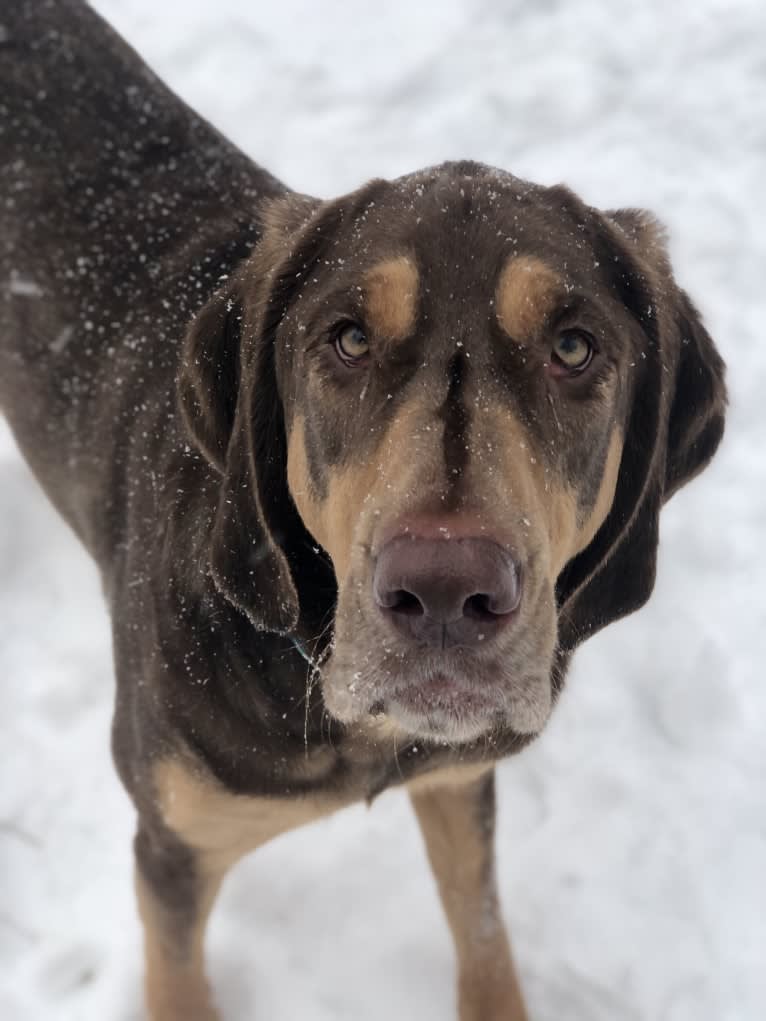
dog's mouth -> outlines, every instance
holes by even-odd
[[[398,683],[386,698],[376,706],[404,730],[414,735],[431,739],[464,742],[473,740],[502,722],[507,708],[501,693],[496,686],[480,687],[454,675],[437,674],[413,683]]]
[[[499,730],[511,730],[518,734],[533,735],[539,733],[550,715],[552,699],[549,678],[542,673],[510,677],[491,661],[463,663],[462,657],[454,656],[429,656],[409,669],[384,657],[376,662],[357,663],[351,672],[331,657],[322,673],[322,687],[326,709],[340,721],[347,724],[362,724],[366,718],[390,724],[393,731],[403,737],[458,744],[470,742]]]

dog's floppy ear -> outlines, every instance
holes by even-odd
[[[669,414],[668,441],[664,494],[666,500],[707,465],[716,451],[723,435],[726,400],[724,364],[696,309],[685,292],[678,290],[676,300],[676,325],[680,342],[680,351],[673,398]]]
[[[249,445],[249,378],[246,371],[249,358],[243,346],[258,328],[245,318],[245,291],[249,284],[242,269],[232,281],[226,283],[205,305],[191,323],[185,339],[177,382],[178,403],[191,440],[222,477],[217,507],[210,536],[209,571],[217,588],[262,630],[288,630],[296,613],[292,607],[298,602],[287,565],[262,509],[263,480]],[[277,391],[274,383],[262,391],[273,406],[272,415],[276,417]],[[238,595],[246,590],[258,596],[247,600]]]
[[[198,446],[224,477],[210,540],[210,571],[217,588],[260,629],[286,634],[296,627],[300,612],[298,593],[284,548],[289,534],[302,525],[287,488],[285,423],[277,375],[275,343],[278,328],[301,287],[305,285],[327,242],[372,190],[370,184],[351,199],[327,203],[294,194],[275,201],[263,214],[263,234],[247,265],[202,310],[188,331],[178,392],[185,420]]]
[[[671,358],[675,365],[675,376],[668,416],[667,450],[663,496],[664,502],[707,465],[715,452],[723,434],[726,401],[725,366],[695,307],[686,293],[675,285],[667,252],[667,235],[665,229],[652,214],[642,210],[622,209],[605,214],[626,236],[648,270],[647,277],[654,277],[665,296],[667,327],[672,350],[663,354],[667,364]]]
[[[605,214],[605,229],[612,234],[610,246],[620,264],[618,268],[647,338],[634,381],[620,470],[612,509],[591,544],[565,567],[557,582],[557,600],[560,607],[560,646],[566,653],[600,628],[644,605],[654,586],[660,506],[710,461],[722,437],[726,399],[723,363],[688,296],[675,285],[668,260],[664,230],[650,214],[632,209]]]
[[[223,478],[210,538],[209,569],[216,587],[260,629],[286,633],[294,627],[298,617],[298,597],[281,543],[286,507],[281,467],[284,456],[284,422],[278,393],[273,354],[273,334],[289,299],[282,278],[298,279],[313,257],[304,245],[297,244],[291,258],[290,246],[319,203],[302,196],[289,196],[264,217],[263,232],[254,254],[194,317],[185,338],[177,384],[180,409],[192,441]]]
[[[223,474],[225,468],[226,452],[233,426],[239,386],[239,366],[242,310],[237,284],[233,282],[222,287],[194,318],[186,334],[177,384],[179,403],[185,424],[196,445],[213,465]]]

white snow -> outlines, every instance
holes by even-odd
[[[554,719],[537,745],[500,768],[499,872],[502,897],[533,1021],[760,1021],[766,992],[765,610],[766,437],[764,433],[766,216],[766,8],[757,0],[699,0],[694,4],[460,0],[343,3],[338,0],[284,0],[274,5],[238,0],[101,0],[96,4],[178,92],[265,166],[296,188],[322,195],[341,193],[373,175],[393,176],[446,158],[475,157],[547,184],[564,179],[592,204],[648,206],[668,225],[677,276],[699,302],[730,367],[731,407],[726,441],[712,468],[674,499],[664,514],[659,576],[653,600],[638,615],[607,630],[581,650]],[[95,571],[43,498],[3,426],[0,435],[0,748],[0,1017],[14,1021],[129,1021],[140,1016],[139,934],[131,887],[132,812],[111,767],[107,744],[113,687],[108,628]],[[406,797],[389,792],[369,810],[361,806],[275,842],[243,863],[228,880],[210,928],[210,970],[226,1019],[440,1021],[453,1016],[452,951]]]

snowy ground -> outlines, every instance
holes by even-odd
[[[579,653],[564,698],[542,740],[500,770],[499,855],[502,893],[534,1021],[759,1021],[766,1002],[766,821],[764,720],[766,458],[763,408],[766,239],[766,7],[758,0],[645,1],[634,4],[459,0],[342,3],[338,0],[283,0],[273,6],[241,0],[98,0],[99,7],[174,87],[258,160],[295,187],[326,196],[352,188],[369,175],[393,175],[446,158],[471,156],[548,184],[564,179],[594,205],[647,205],[668,223],[678,276],[698,300],[730,366],[731,411],[726,442],[712,469],[674,500],[664,515],[660,571],[655,597],[641,613],[602,634]],[[0,433],[0,719],[0,1017],[9,1021],[131,1021],[139,1017],[139,936],[130,883],[131,810],[113,773],[107,748],[113,682],[106,622],[94,570],[37,490],[3,427]],[[404,796],[392,792],[368,811],[360,807],[275,842],[243,864],[226,885],[211,931],[211,969],[226,1019],[444,1021],[453,1011],[451,948]]]

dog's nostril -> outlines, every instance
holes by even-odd
[[[405,590],[398,590],[391,594],[391,601],[387,607],[397,613],[405,614],[409,616],[418,616],[424,613],[423,605],[417,596]]]
[[[471,596],[464,601],[463,608],[463,616],[469,618],[479,620],[491,620],[500,614],[492,608],[493,598],[487,594],[480,593]]]

